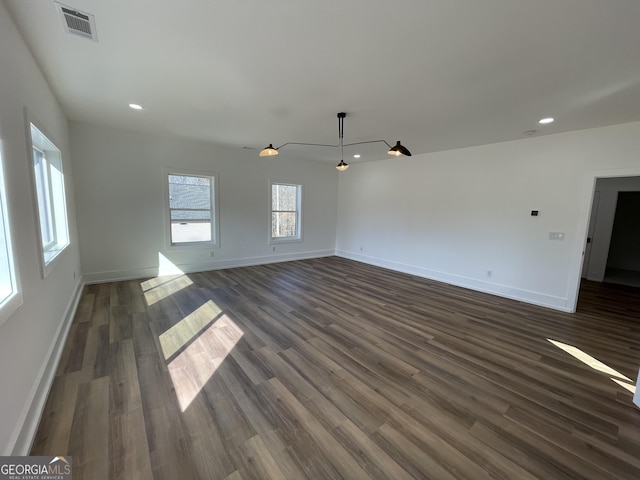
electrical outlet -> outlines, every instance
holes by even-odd
[[[486,272],[487,277],[492,277],[493,274],[492,270],[487,270],[487,274]]]
[[[549,232],[549,240],[563,241],[564,239],[565,233],[563,232]]]
[[[210,251],[210,257],[214,257],[214,251]]]
[[[276,251],[276,247],[274,245],[272,248],[273,253],[274,252]]]
[[[359,249],[362,253],[363,250],[363,247],[361,246],[360,245]]]

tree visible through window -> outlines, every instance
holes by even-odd
[[[202,176],[170,174],[168,176],[171,245],[203,243],[215,244],[214,228],[215,224],[214,211],[214,190],[215,182],[213,176]]]
[[[271,241],[301,240],[301,185],[271,182]]]

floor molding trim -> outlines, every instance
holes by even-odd
[[[341,250],[336,250],[337,256],[367,264],[417,276],[473,290],[552,309],[570,313],[572,310],[568,306],[567,298],[558,297],[536,292],[483,281],[472,278],[436,271],[421,267],[378,258]]]
[[[68,334],[79,303],[84,285],[83,277],[79,277],[74,292],[68,304],[46,356],[37,378],[25,403],[25,408],[18,423],[21,427],[14,433],[14,439],[10,444],[10,455],[17,456],[25,456],[29,454],[48,397]]]
[[[253,266],[289,261],[319,258],[336,255],[334,250],[319,250],[314,251],[286,254],[279,254],[264,256],[239,258],[215,261],[194,263],[180,263],[175,265],[181,272],[187,274],[215,270]],[[84,273],[84,279],[87,284],[96,284],[101,283],[149,278],[158,276],[158,266],[128,270],[120,270]]]

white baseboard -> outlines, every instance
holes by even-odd
[[[83,278],[79,277],[76,283],[74,292],[69,302],[52,341],[42,366],[26,401],[25,406],[18,423],[21,427],[15,433],[11,440],[10,455],[17,456],[24,456],[29,454],[55,375],[71,324],[76,312],[84,284]]]
[[[278,254],[265,256],[240,258],[224,260],[177,264],[175,266],[184,273],[193,273],[214,270],[243,267],[297,260],[325,257],[335,255],[335,250],[321,250],[316,251],[286,254]],[[83,274],[86,284],[91,284],[129,280],[156,277],[158,274],[158,266],[144,268],[125,270],[119,270],[85,273]]]
[[[433,280],[485,293],[566,312],[572,312],[571,308],[567,306],[568,299],[508,286],[491,283],[472,278],[436,271],[421,267],[378,258],[341,250],[336,250],[337,256],[372,265]]]

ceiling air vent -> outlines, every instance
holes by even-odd
[[[97,37],[95,23],[95,19],[94,15],[76,10],[75,8],[66,6],[56,2],[55,4],[61,16],[65,30],[69,33],[77,35],[97,41]]]

